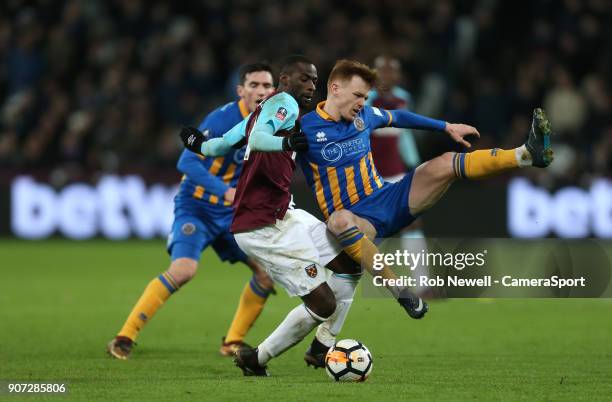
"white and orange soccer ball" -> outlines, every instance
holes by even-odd
[[[371,373],[373,364],[372,356],[369,350],[361,342],[351,339],[345,339],[337,342],[334,346],[330,348],[325,358],[326,371],[331,379],[337,381],[357,382],[366,380]]]

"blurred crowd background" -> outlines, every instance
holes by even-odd
[[[0,6],[0,165],[4,172],[30,170],[60,172],[65,181],[88,172],[124,172],[156,169],[172,171],[181,150],[177,135],[180,125],[195,124],[215,107],[235,98],[236,70],[241,63],[264,59],[274,62],[291,53],[303,53],[316,61],[320,76],[319,98],[324,97],[326,76],[337,58],[354,58],[370,64],[380,53],[397,57],[402,63],[403,87],[412,93],[415,111],[451,121],[474,124],[483,135],[476,148],[496,146],[513,147],[523,142],[529,127],[531,110],[538,105],[546,107],[556,132],[556,161],[544,184],[554,186],[568,183],[587,184],[593,176],[612,176],[612,2],[605,0],[537,0],[521,2],[486,0],[386,0],[370,1],[316,0],[252,1],[208,0],[197,2],[124,0],[4,1]],[[456,147],[441,135],[420,134],[418,140],[424,159]]]

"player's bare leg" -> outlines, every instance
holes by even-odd
[[[328,220],[328,228],[338,239],[346,254],[359,264],[374,277],[381,277],[388,284],[390,280],[394,280],[398,279],[397,275],[389,268],[385,266],[381,269],[374,269],[374,255],[380,253],[379,249],[370,239],[369,234],[373,240],[376,235],[376,231],[373,225],[368,221],[347,210],[337,210],[331,214]],[[428,310],[427,304],[408,289],[389,285],[385,286],[412,318],[419,319],[423,317]]]
[[[520,147],[510,150],[495,149],[480,150],[469,153],[458,153],[448,152],[422,164],[415,170],[409,195],[409,204],[410,211],[413,215],[418,214],[432,207],[444,194],[453,182],[459,178],[475,180],[485,179],[507,171],[527,166],[546,167],[552,162],[553,157],[550,145],[551,126],[543,110],[538,108],[533,113],[532,123],[527,142]]]
[[[248,331],[261,313],[270,293],[274,294],[273,281],[261,266],[249,258],[246,263],[253,273],[253,277],[245,286],[242,292],[238,306],[231,324],[226,335],[222,340],[222,344],[219,351],[222,356],[234,356],[241,347],[246,345],[244,339]]]
[[[197,271],[198,261],[188,258],[178,258],[171,263],[168,270],[152,280],[147,286],[132,310],[123,326],[116,337],[107,344],[107,351],[110,356],[122,360],[126,360],[129,356],[139,333],[147,322],[154,316],[157,311],[172,294],[182,286],[193,278]]]

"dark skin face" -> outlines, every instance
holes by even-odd
[[[318,78],[316,68],[314,65],[305,63],[297,63],[289,73],[281,73],[279,80],[279,84],[278,91],[285,91],[295,98],[301,110],[302,109],[307,109],[311,104]]]

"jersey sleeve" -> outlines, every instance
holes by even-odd
[[[299,115],[299,108],[294,98],[283,92],[276,95],[265,102],[249,137],[249,146],[252,150],[257,151],[271,152],[282,151],[283,138],[274,136],[276,132],[293,128]]]
[[[274,96],[264,103],[260,114],[257,120],[256,127],[260,124],[266,124],[271,126],[275,133],[280,130],[285,129],[291,129],[294,125],[299,115],[299,106],[293,97],[285,92],[282,92]]]
[[[441,120],[434,119],[404,110],[393,110],[391,111],[386,111],[390,114],[391,118],[389,125],[399,128],[411,128],[425,130],[440,131],[444,131],[446,127],[446,122]]]
[[[225,193],[229,188],[220,178],[210,173],[202,163],[202,157],[186,149],[184,149],[178,161],[177,166],[179,171],[185,174],[199,185],[204,187],[208,191],[218,196],[223,197]]]
[[[370,125],[371,129],[375,129],[383,127],[387,127],[391,124],[392,118],[391,113],[387,110],[376,107],[370,106],[365,106],[365,113]]]
[[[445,130],[446,122],[424,116],[404,110],[388,110],[375,107],[370,107],[366,106],[366,113],[372,129],[391,126],[398,128],[410,128],[426,130],[434,130],[441,131]]]
[[[248,120],[248,116],[247,118],[238,123],[227,132],[222,135],[221,137],[211,138],[204,142],[201,147],[201,153],[206,156],[223,156],[235,148],[239,148],[245,138],[246,127]]]

